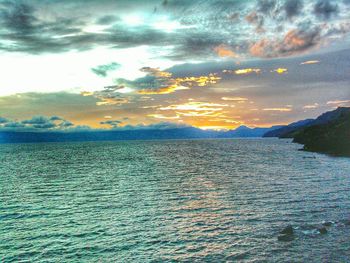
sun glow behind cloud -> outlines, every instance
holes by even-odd
[[[179,121],[202,127],[224,127],[246,123],[254,125],[280,124],[295,118],[310,117],[303,112],[313,113],[332,107],[347,105],[349,76],[347,69],[349,60],[346,51],[350,29],[347,15],[349,8],[347,1],[339,0],[329,1],[330,10],[315,10],[319,0],[306,2],[298,9],[290,10],[279,1],[217,1],[214,6],[212,1],[157,1],[73,1],[69,4],[62,1],[49,1],[44,5],[39,1],[15,1],[9,0],[5,6],[0,3],[0,21],[3,26],[0,30],[1,69],[0,110],[15,118],[31,113],[40,114],[48,108],[52,111],[63,112],[75,122],[100,126],[100,118],[107,116],[129,116],[128,122],[149,124],[161,119]],[[73,101],[58,99],[63,93]],[[340,52],[335,55],[322,56],[332,51]],[[89,108],[76,103],[83,100]],[[62,9],[65,14],[64,18],[58,15]],[[237,121],[236,115],[242,117],[241,122]],[[44,105],[40,109],[37,100]],[[51,93],[58,98],[50,98]],[[293,107],[283,106],[293,103]]]

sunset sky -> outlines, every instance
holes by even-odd
[[[163,122],[181,126],[189,125],[205,129],[230,129],[243,125],[254,127],[265,127],[313,117],[339,106],[350,106],[350,0],[263,0],[259,1],[233,0],[94,0],[59,1],[46,0],[0,0],[0,69],[1,73],[0,90],[0,130],[61,130],[93,128],[119,129],[151,125]]]

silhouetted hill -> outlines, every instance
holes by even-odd
[[[293,141],[299,143],[304,144],[304,149],[308,151],[312,151],[332,154],[337,155],[345,155],[350,156],[350,107],[340,107],[335,110],[324,113],[315,119],[309,119],[293,123],[284,127],[266,133],[264,136],[265,137],[293,138]]]
[[[270,131],[264,134],[263,137],[269,137],[290,138],[294,138],[294,133],[299,131],[300,129],[313,126],[316,125],[321,125],[326,124],[333,121],[337,119],[344,114],[349,113],[350,109],[349,107],[339,107],[335,110],[324,113],[315,119],[309,119],[298,121],[282,127],[281,128]]]
[[[336,155],[350,156],[350,108],[346,108],[342,107],[332,112],[328,112],[324,114],[317,118],[315,124],[311,126],[301,129],[293,133],[294,140],[292,141],[299,143],[304,144],[304,150],[318,152],[326,153]]]
[[[301,127],[306,127],[312,124],[313,121],[316,121],[313,119],[305,119],[307,120],[303,120],[292,123],[286,126],[282,126],[281,128],[274,130],[268,132],[263,135],[263,137],[284,137],[288,134],[293,132],[297,130]]]

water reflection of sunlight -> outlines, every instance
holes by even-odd
[[[183,191],[178,193],[180,201],[175,202],[173,207],[169,208],[169,212],[177,215],[175,220],[169,220],[170,224],[167,227],[169,232],[176,231],[178,240],[184,240],[184,252],[191,252],[194,257],[201,257],[213,254],[219,254],[233,245],[228,239],[230,232],[233,233],[233,229],[230,229],[232,224],[232,210],[230,211],[229,207],[221,197],[227,195],[226,191],[221,185],[217,185],[212,181],[207,178],[199,177],[186,181],[183,186]],[[185,259],[186,254],[178,254],[177,260]]]

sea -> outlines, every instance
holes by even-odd
[[[0,262],[200,262],[350,262],[350,198],[350,159],[300,151],[301,145],[293,143],[289,140],[269,139],[209,139],[205,140],[178,140],[13,144],[0,144]],[[294,228],[294,239],[288,242],[278,241],[279,232],[290,225]],[[325,226],[327,233],[321,234],[319,229]]]

